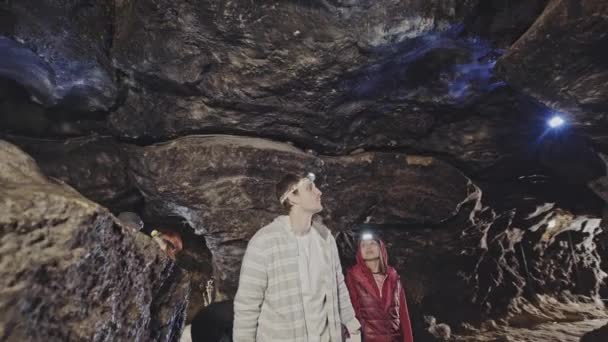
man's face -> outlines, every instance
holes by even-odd
[[[369,240],[363,240],[361,243],[361,250],[364,260],[374,260],[379,258],[380,256],[380,246],[378,242],[375,240],[371,239]]]
[[[292,203],[299,206],[306,211],[310,212],[314,214],[320,212],[323,208],[321,202],[321,198],[322,192],[318,189],[314,183],[307,179],[304,181],[300,182],[296,193],[289,194],[289,197]]]

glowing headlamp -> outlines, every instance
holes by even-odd
[[[557,128],[563,125],[565,122],[563,118],[557,115],[555,115],[547,121],[547,124],[552,128]]]
[[[374,238],[373,234],[371,233],[363,233],[361,237],[361,240],[364,241],[369,240],[373,240]]]

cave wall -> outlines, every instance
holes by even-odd
[[[188,284],[192,290],[188,320],[204,305],[202,283],[214,280],[214,300],[230,299],[235,293],[240,262],[249,237],[281,211],[274,195],[274,182],[286,172],[317,172],[326,210],[320,215],[337,237],[345,266],[352,262],[354,234],[362,227],[374,228],[390,242],[391,256],[404,279],[411,301],[417,336],[427,336],[424,316],[431,315],[462,332],[464,321],[478,323],[489,318],[514,326],[524,321],[550,321],[560,315],[547,297],[566,302],[603,298],[607,245],[600,220],[605,211],[601,185],[607,169],[599,152],[608,153],[605,46],[608,8],[603,2],[554,0],[530,1],[459,1],[321,0],[262,3],[247,0],[221,1],[108,0],[100,1],[0,1],[0,135],[36,160],[36,175],[17,182],[14,169],[2,169],[21,189],[6,196],[17,198],[55,196],[87,204],[87,219],[75,203],[50,222],[43,215],[21,223],[19,209],[7,223],[3,248],[58,224],[65,235],[56,252],[69,254],[78,247],[111,261],[101,274],[92,276],[91,286],[119,286],[121,298],[139,298],[135,309],[113,306],[140,318],[127,326],[102,319],[105,330],[85,322],[86,330],[60,333],[51,317],[11,311],[11,328],[23,317],[47,326],[49,335],[75,339],[85,336],[171,339],[183,318]],[[160,228],[179,232],[186,247],[173,265],[144,234],[125,231],[112,218],[122,211],[137,211],[145,221],[144,233]],[[75,324],[109,312],[99,301],[91,300],[91,310],[64,317]],[[560,113],[568,124],[563,129],[549,130],[545,120]],[[119,258],[129,265],[129,278],[113,279]],[[33,337],[38,332],[12,328],[10,333]],[[40,293],[64,293],[65,287],[42,288]],[[124,281],[141,284],[139,293],[125,288]],[[51,310],[71,303],[50,302],[41,306]],[[155,260],[151,268],[137,275],[145,260]],[[10,233],[22,224],[34,233]],[[86,230],[100,235],[92,240],[83,237]],[[80,193],[66,192],[65,183]],[[85,272],[96,263],[83,263]],[[42,278],[24,279],[35,284]]]
[[[0,154],[3,162],[0,168],[0,231],[1,245],[0,336],[3,341],[72,341],[89,340],[100,341],[137,340],[177,341],[183,326],[190,291],[188,275],[163,254],[154,243],[143,235],[123,227],[108,210],[89,200],[64,183],[44,176],[32,158],[12,144],[0,141]]]

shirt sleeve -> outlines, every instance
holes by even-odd
[[[234,301],[234,314],[233,337],[233,342],[248,342],[256,340],[257,327],[265,292],[267,287],[267,273],[266,268],[267,262],[263,247],[260,243],[260,239],[255,236],[249,242],[242,262],[238,288]]]

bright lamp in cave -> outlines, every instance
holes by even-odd
[[[553,128],[557,128],[563,125],[565,122],[560,116],[556,115],[554,116],[548,120],[548,123],[549,127]]]
[[[365,233],[363,234],[361,239],[364,240],[372,240],[373,238],[373,234],[369,233]]]

